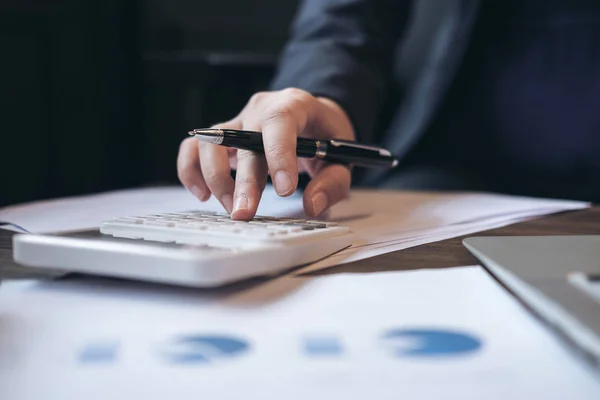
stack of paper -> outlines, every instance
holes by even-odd
[[[261,283],[213,291],[191,290],[106,279],[83,279],[48,282],[10,282],[0,285],[0,400],[59,399],[303,399],[392,399],[529,400],[600,399],[600,382],[585,365],[478,266],[443,270],[365,274],[343,274],[314,278],[284,277]]]
[[[542,215],[590,207],[589,203],[584,202],[529,198],[482,193],[436,193],[354,190],[347,199],[331,209],[326,218],[348,226],[357,234],[357,239],[352,246],[324,260],[296,272],[301,273],[357,260],[426,243],[464,235],[499,227]],[[32,232],[46,232],[97,227],[104,220],[119,216],[197,209],[212,211],[224,211],[221,206],[214,198],[202,204],[180,186],[121,191],[21,205],[0,209],[0,220],[7,221],[17,224]],[[272,187],[268,187],[263,196],[258,212],[263,215],[304,217],[301,192],[286,198],[279,198]]]
[[[351,262],[385,253],[404,249],[423,244],[497,228],[544,215],[589,207],[589,203],[583,202],[533,198],[482,193],[443,193],[380,191],[353,191],[349,199],[332,208],[329,219],[343,221],[361,235],[352,247],[298,272],[303,273],[339,264]]]

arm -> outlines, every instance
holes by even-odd
[[[316,96],[329,98],[342,107],[351,120],[357,139],[368,142],[373,140],[373,128],[382,104],[387,84],[391,78],[392,64],[396,45],[408,21],[412,0],[304,0],[292,27],[290,40],[282,53],[278,71],[272,83],[272,90],[278,90],[290,87],[302,89]]]

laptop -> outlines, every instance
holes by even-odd
[[[600,235],[582,235],[580,236],[518,236],[500,237],[496,236],[472,237],[463,240],[463,244],[481,263],[490,273],[535,314],[570,344],[574,346],[594,368],[600,371]]]

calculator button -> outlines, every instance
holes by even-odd
[[[222,216],[218,215],[215,213],[202,213],[198,215],[209,218],[216,219],[222,218]]]
[[[187,223],[185,224],[178,224],[177,227],[179,228],[197,230],[207,230],[211,227],[207,225],[200,223]]]
[[[251,237],[260,239],[273,237],[275,236],[275,232],[269,230],[263,229],[265,230],[253,230],[251,231],[247,230],[242,232],[243,237],[244,236]]]
[[[143,224],[143,219],[139,218],[123,217],[121,218],[119,218],[111,222],[117,223],[134,224]]]
[[[215,231],[230,232],[242,232],[242,228],[239,227],[232,224],[228,225],[217,225],[212,227],[212,229]]]
[[[147,221],[146,220],[145,225],[152,226],[174,227],[176,223],[172,221],[160,220],[156,220],[154,221]]]
[[[248,224],[254,226],[266,226],[267,224],[267,222],[265,221],[249,221]]]

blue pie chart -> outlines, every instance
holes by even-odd
[[[482,346],[482,341],[474,335],[467,332],[463,332],[443,329],[393,329],[384,333],[382,337],[383,344],[394,356],[399,358],[412,357],[434,357],[463,356],[471,354],[480,350]]]
[[[248,351],[250,347],[249,343],[242,339],[234,337],[222,335],[187,335],[176,337],[161,348],[161,354],[165,357],[168,362],[175,364],[204,364],[209,363],[223,359],[228,359],[235,358],[242,355]]]

